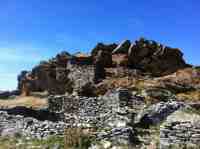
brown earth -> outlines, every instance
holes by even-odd
[[[47,106],[47,100],[48,99],[39,97],[31,96],[18,96],[13,99],[6,100],[0,99],[0,107],[5,108],[11,108],[19,106],[30,107],[28,108],[38,109],[43,108]]]

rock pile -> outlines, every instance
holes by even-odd
[[[185,110],[181,110],[177,111],[168,117],[161,127],[160,134],[160,138],[161,148],[164,149],[174,145],[179,145],[186,148],[188,147],[199,148],[200,144],[200,115],[194,112],[191,112],[191,110],[183,109]]]
[[[10,115],[6,112],[0,111],[0,136],[5,137],[12,137],[22,136],[27,137],[40,139],[48,137],[51,135],[62,135],[64,134],[64,130],[66,126],[66,124],[65,123],[61,121],[57,122],[47,121],[40,121],[34,118],[30,117],[25,117],[21,115]]]
[[[150,41],[143,38],[141,38],[141,39],[135,42],[135,44],[132,44],[130,48],[129,49],[128,55],[129,57],[129,65],[132,67],[138,68],[148,72],[150,72],[154,75],[158,75],[157,76],[169,74],[176,71],[176,70],[181,69],[187,67],[187,66],[184,60],[183,61],[183,56],[182,52],[178,49],[171,48],[169,47],[165,47],[164,45],[158,44],[158,43],[154,41]]]

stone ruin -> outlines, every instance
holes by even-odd
[[[200,115],[193,110],[191,109],[186,109],[188,108],[180,110],[179,110],[175,112],[167,118],[167,120],[161,125],[160,134],[160,148],[163,149],[167,149],[171,147],[175,147],[190,148],[199,148],[200,146]]]
[[[130,125],[133,119],[134,113],[133,111],[137,111],[144,106],[144,102],[142,98],[133,95],[126,89],[119,89],[110,92],[103,96],[95,97],[90,97],[68,96],[50,96],[48,101],[49,105],[49,109],[51,112],[64,113],[65,117],[65,122],[72,125],[69,126],[85,129],[94,129],[98,128],[98,131],[95,132],[95,139],[100,141],[101,140],[108,140],[114,143],[118,143],[121,145],[127,145],[127,144],[131,145],[135,139],[134,138],[134,131]],[[105,133],[105,129],[107,130]]]

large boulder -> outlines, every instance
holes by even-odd
[[[135,44],[132,44],[129,49],[128,56],[129,66],[135,68],[141,69],[147,72],[149,72],[156,76],[159,76],[169,74],[175,72],[176,70],[188,67],[183,58],[183,53],[178,49],[174,48],[166,47],[154,41],[150,41],[143,38],[139,39],[141,40],[135,42]]]
[[[114,43],[113,44],[109,44],[107,45],[102,43],[98,43],[95,47],[96,48],[92,49],[91,54],[93,57],[97,55],[98,53],[98,51],[103,50],[104,51],[108,51],[109,53],[113,53],[112,52],[118,45]]]
[[[93,49],[91,53],[94,63],[98,60],[97,59],[99,51],[103,51],[101,53],[103,54],[104,62],[104,66],[107,67],[111,67],[112,65],[112,52],[117,46],[117,44],[114,44],[106,45],[102,43],[98,43],[96,47]]]

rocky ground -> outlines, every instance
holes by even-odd
[[[148,40],[142,38],[137,41],[133,42],[126,40],[119,44],[113,44],[107,45],[100,43],[91,51],[91,55],[80,53],[72,55],[67,52],[62,52],[55,57],[47,61],[43,61],[30,71],[23,71],[18,77],[18,92],[1,92],[0,96],[4,98],[4,101],[0,101],[0,133],[2,141],[9,145],[9,138],[13,138],[14,142],[10,141],[11,143],[16,144],[13,148],[51,148],[56,149],[60,148],[99,149],[144,149],[199,148],[200,144],[200,129],[199,125],[200,119],[200,68],[186,63],[183,58],[183,53],[178,49],[165,46],[154,41]],[[16,96],[22,99],[15,99],[5,100],[7,98]],[[22,96],[17,95],[14,93],[18,93]],[[37,101],[35,99],[37,93]],[[41,93],[48,93],[44,95]]]

